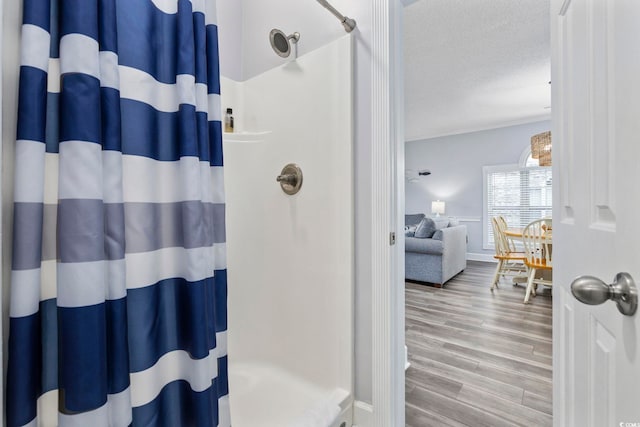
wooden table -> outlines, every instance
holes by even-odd
[[[505,236],[511,239],[515,240],[522,241],[524,228],[509,228],[504,231]],[[517,276],[512,279],[513,283],[526,283],[528,278],[525,276]],[[552,244],[552,237],[552,229],[548,229],[545,234],[545,238],[549,240],[550,248]]]
[[[505,236],[515,239],[522,240],[524,228],[509,228],[504,231]],[[549,240],[552,240],[552,229],[548,229],[545,234],[545,238]]]

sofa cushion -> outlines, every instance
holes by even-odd
[[[405,252],[413,252],[430,254],[434,254],[438,255],[443,253],[443,242],[439,240],[424,238],[407,237],[405,240]]]
[[[450,220],[448,217],[435,217],[433,218],[432,218],[435,224],[436,228],[436,230],[440,230],[449,226]]]
[[[405,226],[411,225],[415,225],[419,224],[421,220],[425,217],[425,214],[421,213],[417,213],[419,214],[411,214],[405,215]]]
[[[448,227],[452,227],[457,226],[459,225],[459,221],[458,219],[453,217],[449,217],[449,222]]]
[[[431,238],[434,233],[435,233],[436,229],[435,223],[432,218],[425,217],[419,224],[415,232],[414,237],[419,238]]]

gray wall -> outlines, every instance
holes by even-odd
[[[469,238],[468,253],[493,255],[493,250],[483,250],[482,216],[483,212],[483,180],[482,167],[488,165],[517,164],[523,151],[529,146],[531,135],[551,129],[551,124],[549,120],[482,131],[409,142],[405,144],[405,169],[428,169],[433,173],[425,177],[420,177],[417,183],[405,182],[406,196],[405,213],[426,213],[430,215],[431,202],[438,199],[446,202],[446,215],[479,220],[464,222],[468,229]]]

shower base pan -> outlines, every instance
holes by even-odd
[[[229,366],[229,377],[231,420],[233,427],[293,427],[298,425],[324,427],[352,426],[352,398],[348,392],[339,388],[331,390],[319,387],[279,367],[267,364],[249,363],[236,363]],[[333,420],[329,426],[327,419]]]

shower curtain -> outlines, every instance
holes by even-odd
[[[226,339],[226,265],[219,72],[215,0],[24,0],[15,175],[14,236],[10,312],[10,327],[6,417],[8,426],[63,426],[94,427],[141,426],[192,427],[229,426]]]

